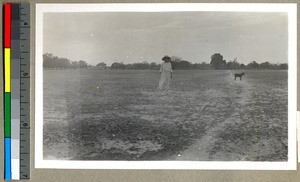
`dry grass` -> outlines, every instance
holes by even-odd
[[[247,71],[243,81],[234,81],[232,73],[228,71],[176,71],[171,84],[171,90],[169,94],[165,94],[156,90],[159,74],[155,71],[121,71],[71,70],[60,71],[54,70],[45,70],[44,77],[44,159],[106,160],[201,160],[224,161],[278,161],[287,160],[287,72],[281,71]]]

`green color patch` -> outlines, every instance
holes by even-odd
[[[11,93],[9,93],[5,92],[4,95],[4,133],[5,137],[11,137]]]

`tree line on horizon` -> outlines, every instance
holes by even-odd
[[[277,70],[286,70],[288,69],[288,65],[287,63],[283,63],[275,64],[268,62],[257,63],[256,61],[253,61],[247,64],[248,65],[238,63],[236,58],[232,61],[225,62],[227,61],[225,60],[224,60],[222,55],[219,53],[215,53],[215,54],[211,56],[211,60],[210,64],[214,69],[219,70],[223,70],[227,69],[231,70],[242,69],[259,69],[266,70],[264,69]]]
[[[88,66],[88,65],[85,61],[81,60],[77,61],[70,61],[69,59],[65,58],[60,58],[50,53],[45,53],[47,54],[43,54],[43,68],[50,69],[72,69],[87,68]]]
[[[286,63],[275,64],[267,62],[259,63],[253,61],[247,64],[239,63],[236,59],[232,61],[228,61],[224,60],[222,55],[220,53],[216,53],[211,56],[210,64],[205,62],[199,63],[192,63],[181,58],[176,56],[171,56],[171,61],[172,69],[177,70],[237,70],[242,69],[249,70],[256,69],[267,70],[265,69],[274,70],[288,70],[288,64]],[[110,67],[105,64],[107,63],[101,62],[94,66],[88,65],[85,61],[81,60],[77,61],[71,61],[66,58],[60,58],[50,53],[43,54],[43,67],[46,69],[80,69],[85,68],[92,67],[96,69],[101,69],[124,70],[158,70],[161,66],[155,62],[148,63],[148,62],[137,63],[125,64],[122,62],[114,62]]]

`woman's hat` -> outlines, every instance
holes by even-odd
[[[166,55],[162,58],[163,61],[167,60],[171,60],[171,57],[170,57]]]

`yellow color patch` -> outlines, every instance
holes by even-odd
[[[4,78],[5,85],[5,92],[11,92],[11,62],[10,57],[11,59],[11,53],[10,48],[5,48],[4,51],[4,71],[5,75],[4,73],[5,79]]]

